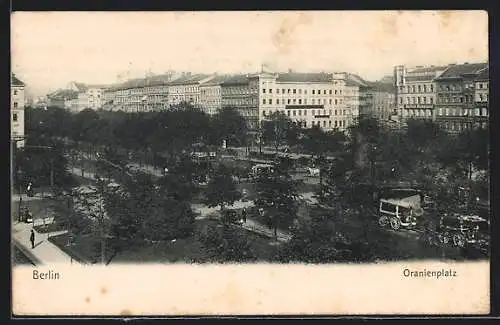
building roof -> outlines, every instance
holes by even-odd
[[[437,77],[432,75],[414,76],[410,75],[406,75],[405,80],[408,82],[426,82],[434,80]]]
[[[199,83],[204,79],[205,79],[211,76],[210,75],[202,74],[197,74],[193,75],[186,75],[169,82],[170,85],[186,85]]]
[[[438,80],[452,78],[460,78],[465,75],[470,74],[477,74],[483,69],[489,65],[486,63],[476,63],[472,64],[464,63],[466,64],[455,65],[451,65],[436,79]]]
[[[350,73],[346,73],[346,86],[350,86],[350,87],[354,86],[363,87],[370,87],[369,83],[358,75]]]
[[[483,68],[485,69],[480,70],[478,76],[476,78],[477,81],[485,81],[489,80],[489,67]]]
[[[74,99],[78,98],[78,92],[70,89],[61,89],[57,90],[46,96],[52,99]]]
[[[11,74],[11,85],[14,86],[24,86],[24,83],[15,76],[15,74]]]
[[[332,82],[332,74],[323,72],[319,73],[304,73],[290,72],[285,73],[279,73],[276,82],[306,82],[315,83]]]
[[[202,83],[200,86],[213,86],[220,85],[224,82],[228,80],[234,76],[230,75],[218,75],[208,81]]]
[[[249,80],[247,75],[234,75],[221,83],[221,86],[241,85],[244,85],[249,83]]]
[[[448,66],[428,66],[424,67],[415,67],[410,70],[409,73],[429,73],[442,71],[446,69],[447,69]]]

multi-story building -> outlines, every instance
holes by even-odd
[[[199,74],[193,75],[188,74],[168,83],[169,88],[168,97],[168,106],[176,105],[182,102],[186,102],[196,107],[200,107],[200,84],[207,82],[215,77],[214,75]]]
[[[359,76],[354,74],[348,73],[344,73],[346,82],[345,90],[347,106],[349,110],[352,117],[352,121],[356,122],[359,117],[364,112],[369,111],[373,105],[373,95],[369,83]]]
[[[481,70],[475,80],[475,108],[474,115],[476,115],[482,127],[486,127],[488,123],[489,111],[489,89],[490,91],[489,82],[489,68],[487,67]]]
[[[74,82],[70,82],[67,87],[68,90],[73,91],[77,93],[77,98],[67,98],[65,103],[65,107],[70,110],[74,112],[78,112],[84,109],[90,108],[95,110],[102,108],[104,103],[103,98],[103,92],[109,86],[101,85],[88,85],[81,83]]]
[[[241,116],[245,118],[248,124],[249,128],[255,130],[259,124],[259,107],[258,103],[259,97],[259,84],[257,75],[236,75],[226,79],[220,84],[221,88],[221,107],[231,107],[237,110]]]
[[[118,85],[111,86],[104,90],[102,97],[103,107],[104,110],[131,112],[141,112],[158,111],[163,109],[168,106],[168,95],[169,91],[168,80],[168,76],[163,75],[139,79],[133,79]]]
[[[370,85],[370,90],[369,90],[372,100],[372,105],[368,106],[362,108],[360,114],[370,116],[382,121],[386,121],[390,119],[393,115],[397,114],[396,103],[395,86],[391,84],[379,82],[371,82]]]
[[[402,65],[394,67],[394,78],[396,89],[396,103],[399,119],[403,123],[410,118],[421,118],[435,120],[435,115],[436,93],[435,79],[443,73],[449,66],[431,66],[425,67],[421,66],[413,67],[406,67]]]
[[[482,91],[476,92],[475,86],[483,84],[484,82],[475,81],[478,77],[484,79],[484,73],[488,66],[488,63],[478,63],[472,64],[464,63],[466,64],[451,65],[438,77],[434,79],[436,86],[436,94],[437,98],[436,107],[437,112],[435,121],[447,130],[453,132],[457,132],[477,126],[484,125],[488,120],[488,109],[482,110],[476,101],[476,93],[485,95]]]
[[[206,82],[200,83],[199,87],[200,91],[200,105],[204,112],[210,115],[216,114],[222,107],[222,83],[232,77],[224,75],[222,76],[216,76],[208,81]]]
[[[348,77],[347,73],[303,73],[287,72],[289,73],[259,74],[259,120],[265,119],[270,114],[277,111],[282,111],[300,126],[307,128],[316,125],[324,129],[330,130],[334,129],[345,130],[353,121],[353,110],[355,115],[357,110],[346,101],[345,90]]]
[[[24,137],[25,133],[25,84],[21,81],[13,74],[11,76],[11,138]],[[24,141],[17,141],[16,144],[17,147],[24,147]]]

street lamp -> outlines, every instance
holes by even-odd
[[[27,138],[24,136],[25,137],[11,138],[10,142],[11,146],[11,157],[10,161],[11,167],[11,180],[10,178],[11,184],[11,193],[14,194],[14,182],[15,180],[14,175],[16,170],[15,167],[15,159],[14,161],[15,149],[17,148],[16,143],[22,141],[23,141]],[[21,209],[22,199],[22,191],[20,191],[19,196],[20,196],[19,207],[19,213],[20,213]],[[18,217],[20,220],[21,216],[19,215]]]

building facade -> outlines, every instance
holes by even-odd
[[[169,106],[177,105],[183,102],[189,103],[195,107],[200,107],[200,84],[207,82],[214,78],[216,76],[212,75],[199,74],[193,75],[188,74],[168,83],[169,88],[167,101]]]
[[[436,107],[437,112],[436,117],[436,122],[446,130],[455,133],[478,126],[484,126],[488,121],[488,115],[487,102],[476,101],[477,98],[484,98],[484,91],[480,87],[490,83],[479,79],[485,79],[487,76],[488,63],[480,63],[470,64],[466,63],[457,65],[450,65],[439,77],[435,79],[437,100]],[[479,89],[476,92],[476,85]]]
[[[236,75],[224,80],[221,84],[221,107],[232,107],[246,120],[248,125],[251,130],[257,130],[259,123],[259,113],[258,109],[259,89],[258,76],[254,75]]]
[[[370,89],[369,91],[372,102],[372,104],[368,106],[362,107],[361,115],[369,116],[377,119],[381,121],[386,121],[391,120],[394,115],[397,115],[396,103],[396,99],[395,88],[393,84],[389,84],[380,82],[371,82],[370,85]]]
[[[356,102],[346,101],[346,85],[347,73],[303,73],[287,72],[289,73],[259,74],[259,121],[266,119],[271,113],[279,111],[283,112],[293,121],[305,128],[318,126],[326,130],[336,129],[343,131],[352,123],[357,112]]]
[[[210,115],[216,114],[222,107],[222,83],[227,80],[231,79],[231,76],[215,76],[214,78],[206,82],[200,83],[199,87],[200,91],[200,101],[199,103],[204,112]]]
[[[396,66],[394,70],[394,78],[396,90],[396,102],[399,119],[402,123],[411,118],[419,118],[435,120],[436,114],[435,106],[437,98],[436,95],[436,86],[435,79],[441,75],[449,66],[432,66],[426,67],[420,66],[414,67]]]
[[[13,139],[25,136],[25,84],[20,80],[13,74],[11,76],[11,138]],[[17,147],[24,147],[24,141],[19,141],[15,143]]]

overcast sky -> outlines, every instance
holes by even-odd
[[[440,12],[428,11],[307,11],[289,12],[51,12],[17,12],[12,15],[12,69],[38,96],[64,86],[72,80],[87,83],[116,83],[119,74],[122,78],[144,76],[146,69],[158,74],[170,70],[210,73],[215,72],[224,73],[257,71],[262,63],[267,63],[274,69],[281,71],[290,68],[299,71],[347,71],[359,74],[370,81],[392,74],[393,66],[399,64],[420,65],[486,61],[488,57],[488,36],[487,13],[483,11]]]

